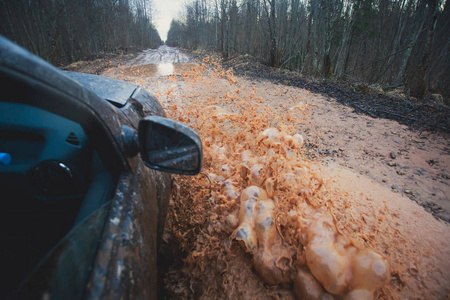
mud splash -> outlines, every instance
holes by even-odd
[[[389,266],[385,259],[374,252],[361,250],[337,230],[330,207],[332,202],[320,194],[323,182],[319,175],[310,170],[312,162],[304,157],[303,137],[297,129],[308,113],[308,107],[301,102],[291,107],[276,119],[268,107],[240,100],[238,89],[235,95],[226,95],[233,103],[225,108],[219,99],[200,99],[186,107],[171,103],[167,107],[173,117],[188,123],[200,132],[204,144],[205,162],[204,170],[211,181],[211,195],[205,187],[204,178],[196,178],[197,189],[192,189],[192,178],[178,180],[171,215],[169,219],[170,236],[187,255],[182,274],[189,274],[189,279],[170,272],[166,279],[168,292],[172,297],[195,297],[216,298],[219,292],[227,297],[241,297],[246,284],[236,278],[239,264],[232,259],[240,251],[235,245],[240,241],[241,247],[252,256],[243,258],[244,269],[253,272],[248,264],[253,265],[255,273],[246,275],[245,283],[252,279],[270,288],[258,287],[248,295],[265,297],[271,294],[300,298],[309,297],[326,297],[340,299],[372,299],[376,289],[386,283],[389,277]],[[235,81],[230,72],[218,70],[219,76],[233,85]],[[268,127],[268,118],[278,127]],[[184,283],[186,289],[180,293],[179,288]]]
[[[305,202],[300,212],[292,210],[290,214],[292,224],[301,238],[300,249],[285,245],[277,231],[275,220],[276,206],[273,200],[268,198],[264,190],[256,186],[250,186],[242,192],[240,204],[240,225],[233,234],[238,241],[242,241],[242,247],[253,255],[253,265],[256,271],[265,283],[272,285],[284,285],[293,283],[294,293],[298,299],[340,299],[340,295],[347,299],[372,299],[374,290],[387,283],[389,276],[389,266],[385,259],[373,252],[360,250],[348,239],[337,231],[336,225],[330,212],[320,213],[310,208]],[[313,217],[311,211],[315,212]]]
[[[336,170],[309,159],[310,140],[302,143],[312,107],[300,96],[269,106],[270,98],[259,95],[256,83],[241,85],[231,71],[222,70],[217,64],[215,70],[205,74],[206,66],[197,66],[182,74],[183,81],[168,75],[155,91],[171,117],[194,127],[201,135],[204,147],[204,176],[176,178],[165,237],[167,248],[163,252],[172,263],[164,278],[165,297],[177,299],[254,299],[282,298],[292,299],[304,297],[331,299],[348,299],[444,298],[449,292],[449,261],[450,237],[448,229],[409,201],[374,183],[349,171]],[[251,216],[247,217],[242,211],[250,199],[251,190],[257,190]],[[277,90],[280,95],[286,92]]]

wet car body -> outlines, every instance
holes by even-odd
[[[0,80],[2,88],[0,103],[0,154],[11,157],[0,164],[0,178],[3,194],[1,206],[2,272],[2,297],[48,299],[98,299],[102,298],[155,299],[157,291],[157,247],[163,231],[171,189],[170,174],[147,168],[135,143],[143,118],[150,116],[165,116],[163,108],[153,96],[139,86],[94,75],[62,72],[0,36]],[[190,174],[196,174],[197,170],[190,170]],[[201,165],[201,158],[196,160]]]

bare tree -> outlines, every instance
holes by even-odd
[[[359,80],[388,86],[406,84],[413,94],[419,97],[423,97],[432,92],[439,92],[449,99],[450,93],[448,86],[450,63],[450,45],[448,32],[450,32],[450,0],[244,0],[240,2],[236,0],[214,0],[211,8],[194,27],[190,22],[184,23],[182,39],[197,39],[199,34],[212,37],[201,40],[195,47],[213,47],[226,58],[241,54],[251,54],[272,66],[278,66],[298,70],[303,73],[338,78],[352,77]],[[186,20],[193,17],[186,12]],[[187,5],[192,6],[195,0]],[[185,40],[184,45],[190,44]]]
[[[76,60],[88,59],[107,52],[115,52],[125,50],[133,47],[139,48],[158,47],[162,42],[152,22],[152,12],[150,0],[80,0],[76,1],[66,0],[41,0],[37,1],[19,0],[5,0],[0,2],[0,33],[54,64],[66,64]]]

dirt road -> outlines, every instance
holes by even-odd
[[[168,63],[172,64],[177,63],[189,63],[189,57],[178,49],[164,45],[156,49],[150,49],[142,51],[136,58],[132,60],[127,62],[127,65],[131,66],[135,66],[151,64],[163,64]]]
[[[109,68],[102,75],[138,83],[154,93],[163,104],[170,116],[197,129],[204,143],[205,161],[204,171],[208,178],[200,175],[196,178],[177,178],[166,235],[166,248],[165,292],[167,297],[180,298],[215,297],[219,295],[235,298],[300,297],[307,278],[320,295],[340,294],[344,298],[359,297],[362,289],[366,298],[419,298],[446,298],[450,292],[450,227],[443,220],[450,220],[449,178],[450,160],[450,143],[447,134],[414,131],[394,121],[362,115],[330,98],[303,89],[276,84],[266,80],[257,81],[234,75],[213,62],[194,62],[176,49],[164,46],[159,49],[145,51],[117,68]],[[346,240],[344,249],[365,249],[382,255],[389,266],[389,277],[382,287],[368,287],[363,283],[355,290],[356,283],[349,283],[334,293],[309,259],[314,237],[311,229],[327,211],[331,213],[333,220],[329,225],[337,240]],[[258,198],[259,203],[275,203],[276,211],[272,215],[278,232],[266,244],[260,240],[267,232],[256,229],[258,247],[250,248],[248,237],[240,239],[237,229],[245,225],[239,210],[246,201],[243,196],[251,185],[260,186],[270,199]],[[273,263],[278,271],[284,270],[295,277],[280,278],[271,273],[270,259],[281,253],[291,262],[283,268],[282,262]],[[356,270],[355,263],[340,253],[342,270]],[[259,254],[268,257],[262,265],[268,267],[261,272],[256,259]],[[300,149],[295,148],[300,144],[299,135],[304,141]],[[353,282],[350,274],[346,281]]]

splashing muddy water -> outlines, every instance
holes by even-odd
[[[272,100],[266,95],[259,92],[260,85],[234,77],[231,71],[223,70],[217,64],[212,72],[201,65],[191,65],[188,71],[181,71],[183,82],[172,76],[162,79],[144,80],[136,76],[135,82],[155,92],[171,117],[195,128],[201,136],[204,147],[204,175],[193,177],[176,176],[165,238],[167,246],[163,254],[173,262],[164,276],[165,297],[177,299],[229,299],[275,298],[294,299],[355,299],[444,298],[449,294],[450,262],[450,236],[448,226],[435,220],[420,207],[367,178],[333,164],[326,165],[319,160],[311,160],[304,139],[310,113],[314,109],[303,91],[282,103],[269,104]],[[119,69],[114,76],[122,77]]]

